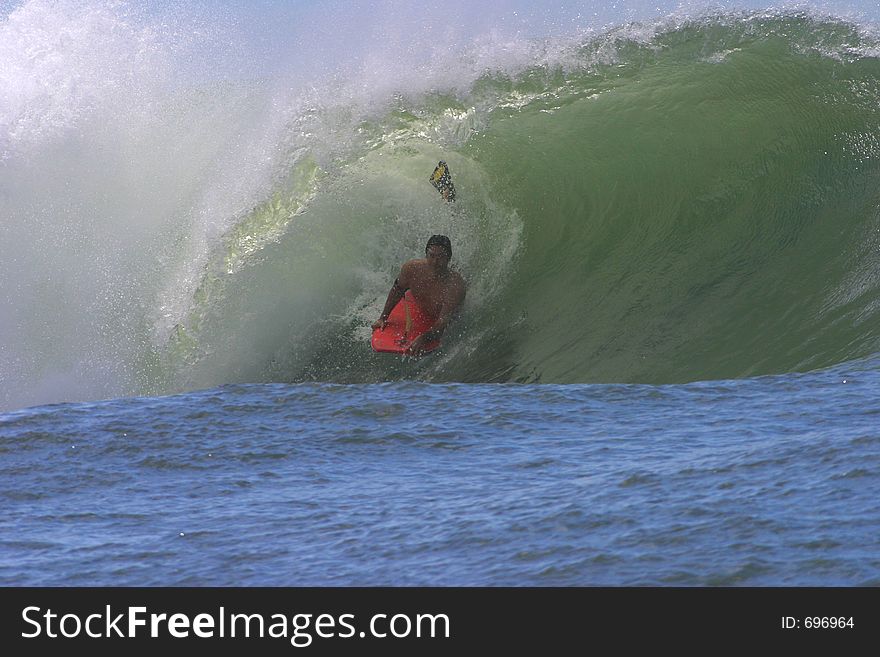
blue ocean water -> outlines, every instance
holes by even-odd
[[[876,492],[880,483],[880,376],[875,360],[812,373],[679,385],[560,385],[391,383],[376,385],[300,384],[235,385],[175,396],[54,405],[0,415],[0,498],[6,511],[0,519],[0,585],[429,585],[752,585],[880,586],[880,526]]]

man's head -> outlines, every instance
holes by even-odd
[[[452,248],[450,239],[444,235],[432,235],[427,242],[425,250],[426,252],[426,256],[430,256],[432,252],[439,253],[441,248],[446,254],[447,259],[451,259],[452,255]]]

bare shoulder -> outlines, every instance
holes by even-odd
[[[401,267],[399,279],[401,283],[410,281],[413,276],[417,276],[421,269],[421,261],[417,259],[413,259],[405,262]]]
[[[464,298],[467,286],[464,278],[457,271],[450,271],[450,277],[449,281],[450,287],[458,298],[460,300]]]
[[[412,259],[405,262],[402,266],[401,270],[408,272],[416,272],[424,268],[427,262],[423,259]]]

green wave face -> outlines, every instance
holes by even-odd
[[[592,381],[672,382],[810,369],[872,354],[878,346],[878,129],[880,102],[880,64],[875,57],[840,56],[847,45],[864,46],[840,25],[791,18],[762,21],[728,21],[683,27],[632,50],[619,64],[566,82],[565,91],[492,124],[492,128],[469,145],[469,153],[494,175],[493,190],[520,214],[525,225],[518,268],[496,304],[497,342],[510,346],[492,356],[509,364],[504,378],[557,382]],[[479,359],[456,374],[477,380],[488,365]],[[512,331],[506,328],[521,314],[526,318]]]
[[[227,241],[199,288],[201,295],[164,355],[179,379],[186,372],[186,386],[240,380],[348,382],[416,378],[440,381],[677,382],[810,370],[877,353],[880,334],[880,49],[872,38],[849,24],[797,14],[770,16],[716,16],[636,35],[635,28],[616,30],[571,47],[564,65],[536,65],[516,75],[487,74],[456,98],[435,95],[400,102],[391,113],[359,124],[360,143],[332,166],[309,165],[296,179],[310,183],[308,194],[276,192],[270,208],[257,209]],[[415,363],[369,352],[368,324],[378,313],[399,264],[422,253],[427,236],[441,231],[452,236],[456,263],[471,285],[463,314],[438,355]],[[449,163],[460,200],[451,207],[442,202],[426,179],[439,158]],[[274,232],[261,243],[261,225]],[[274,216],[288,212],[282,230]],[[241,245],[260,244],[252,253]]]

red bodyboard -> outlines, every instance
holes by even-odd
[[[410,291],[407,291],[404,296],[393,309],[388,319],[387,325],[382,329],[373,329],[371,344],[375,352],[404,353],[412,342],[419,336],[426,332],[433,325],[433,321],[428,318],[417,304]],[[424,352],[432,351],[440,345],[440,340],[435,340],[425,344]]]

